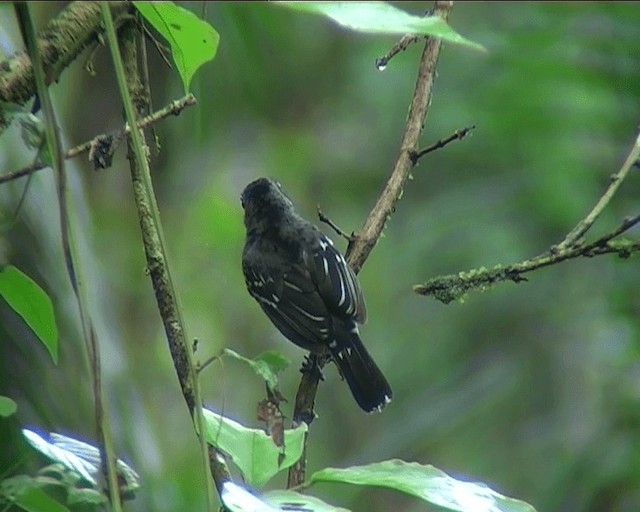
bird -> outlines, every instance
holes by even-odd
[[[262,177],[246,185],[241,195],[246,231],[246,238],[242,256],[242,269],[248,291],[282,335],[295,344],[311,353],[330,356],[346,381],[356,402],[367,413],[381,411],[391,400],[393,395],[389,383],[365,347],[360,337],[359,325],[365,323],[367,315],[365,302],[358,278],[329,237],[297,213],[292,202],[276,180]]]

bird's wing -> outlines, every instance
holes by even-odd
[[[332,241],[322,234],[318,244],[311,253],[305,254],[306,265],[320,295],[328,310],[335,315],[341,317],[345,316],[353,319],[359,323],[364,323],[366,319],[366,307],[363,295],[357,277],[342,255],[334,246]]]
[[[330,333],[331,321],[330,314],[313,281],[308,271],[304,265],[297,264],[290,267],[285,271],[258,271],[248,268],[244,269],[246,282],[250,293],[259,303],[267,315],[278,329],[289,339],[300,346],[309,350],[318,351],[320,346],[325,345]]]

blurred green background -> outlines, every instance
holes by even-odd
[[[360,274],[370,316],[362,337],[394,388],[395,399],[382,415],[363,415],[333,367],[327,368],[317,401],[318,420],[312,425],[308,470],[398,458],[434,465],[457,477],[485,482],[499,492],[528,501],[540,511],[638,511],[640,507],[640,280],[637,258],[624,261],[608,256],[566,263],[530,274],[528,283],[507,283],[448,306],[414,294],[410,287],[433,276],[532,257],[557,242],[588,212],[626,156],[636,136],[640,112],[640,10],[637,3],[456,3],[449,22],[459,33],[486,46],[487,54],[446,43],[440,58],[433,99],[422,140],[425,146],[463,126],[478,126],[471,136],[421,160],[381,239]],[[373,64],[398,38],[352,33],[318,17],[262,3],[183,3],[218,29],[221,39],[217,57],[196,75],[192,86],[199,105],[156,126],[162,151],[153,154],[152,170],[172,266],[191,337],[198,337],[200,361],[228,347],[251,357],[271,348],[284,352],[293,363],[281,378],[281,390],[293,402],[303,352],[283,339],[246,292],[239,264],[244,235],[239,194],[258,175],[278,178],[304,216],[314,220],[317,205],[346,231],[358,230],[377,198],[396,158],[422,47],[414,44],[380,73]],[[105,389],[117,452],[140,472],[144,487],[128,510],[198,510],[204,505],[203,478],[196,439],[175,376],[145,264],[124,151],[118,152],[111,169],[93,172],[84,157],[68,162],[76,235],[102,352]],[[1,421],[0,469],[6,476],[31,469],[16,431],[26,424],[94,440],[92,398],[76,305],[64,269],[52,172],[46,169],[35,176],[16,222],[11,219],[26,180],[0,186],[0,261],[17,265],[53,296],[60,329],[60,360],[57,366],[12,311],[0,303],[0,392],[18,401],[18,415]],[[101,48],[94,56],[95,77],[82,70],[85,53],[51,89],[67,148],[122,125],[120,102],[108,52]],[[265,387],[245,366],[228,359],[201,374],[206,405],[250,426],[259,426],[254,413]],[[360,510],[428,510],[424,504],[393,492],[322,484],[310,491],[332,503]],[[627,215],[637,213],[640,178],[634,171],[594,228],[591,237],[614,228]],[[182,95],[182,85],[149,45],[153,101],[158,108]],[[15,126],[0,138],[0,166],[3,173],[30,163],[34,155],[24,148]],[[3,51],[10,53],[14,21],[11,6],[0,6]],[[63,2],[32,5],[40,27],[64,6]],[[397,4],[419,15],[428,3]],[[284,474],[268,486],[284,487]]]

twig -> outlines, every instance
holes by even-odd
[[[318,205],[317,209],[317,213],[320,221],[328,225],[340,236],[346,239],[350,244],[354,240],[354,236],[347,234],[343,231],[329,218],[324,214]]]
[[[433,297],[446,304],[459,299],[472,289],[484,289],[496,283],[509,280],[515,282],[527,281],[523,274],[570,259],[614,253],[625,259],[640,250],[640,240],[633,241],[627,240],[612,240],[640,222],[640,214],[627,218],[616,228],[595,241],[588,244],[584,242],[583,237],[613,197],[640,154],[640,136],[638,136],[622,167],[611,178],[611,183],[586,217],[579,222],[566,236],[561,243],[553,246],[545,253],[519,263],[506,266],[499,265],[490,269],[480,268],[454,274],[436,277],[423,284],[413,286],[415,293]]]
[[[185,108],[196,104],[196,99],[191,93],[186,96],[173,102],[162,109],[138,121],[138,127],[143,128],[147,127],[171,115],[179,115]],[[130,127],[127,125],[114,133],[99,135],[93,139],[71,149],[65,153],[64,159],[70,159],[90,150],[102,141],[106,139],[111,138],[120,140],[130,133]],[[0,184],[6,182],[19,178],[48,167],[47,165],[41,162],[34,162],[33,164],[7,174],[0,176]]]
[[[411,155],[412,165],[416,165],[420,158],[424,156],[429,153],[442,148],[452,142],[456,140],[461,140],[471,131],[476,128],[474,124],[472,126],[457,130],[452,134],[446,138],[439,140],[425,148],[416,152],[412,152]]]
[[[390,60],[399,53],[407,49],[411,45],[425,38],[425,36],[410,34],[406,34],[383,56],[375,59],[375,65],[378,70],[383,71],[387,66]]]
[[[412,167],[411,153],[415,153],[417,144],[421,133],[431,97],[435,71],[442,43],[439,38],[428,38],[422,54],[418,75],[398,158],[388,181],[378,200],[366,220],[361,230],[357,233],[356,238],[347,256],[347,260],[355,272],[358,273],[380,236],[387,220],[393,211]],[[433,15],[439,16],[446,21],[453,4],[449,1],[436,1]]]
[[[381,234],[387,219],[393,211],[412,166],[411,153],[415,151],[429,106],[436,67],[441,47],[441,40],[436,38],[428,38],[421,57],[415,88],[400,149],[400,153],[389,179],[378,200],[366,220],[363,227],[347,250],[347,260],[356,273],[360,270]],[[297,393],[293,416],[293,426],[313,419],[313,409],[319,378],[318,372],[304,372]],[[296,487],[304,482],[306,471],[306,451],[308,432],[307,433],[301,458],[289,471],[288,480],[288,488]],[[452,1],[436,1],[433,13],[446,21],[453,5]]]
[[[619,187],[626,177],[629,171],[640,156],[640,134],[636,139],[631,151],[619,171],[611,176],[611,180],[607,189],[587,216],[581,220],[556,248],[558,250],[566,248],[577,243],[584,234],[588,231],[615,194]]]

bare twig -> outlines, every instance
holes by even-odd
[[[147,127],[171,115],[179,115],[185,108],[196,104],[196,99],[191,93],[186,96],[173,102],[162,109],[138,121],[138,127],[143,128]],[[64,159],[69,159],[89,151],[102,141],[106,139],[116,139],[120,140],[130,133],[130,127],[127,125],[114,133],[110,134],[103,134],[96,137],[67,151],[64,155]],[[0,184],[6,182],[17,179],[48,167],[47,165],[41,162],[34,162],[33,164],[7,174],[0,176]]]
[[[579,242],[582,236],[587,232],[610,201],[634,164],[638,159],[640,155],[640,134],[636,139],[632,149],[621,168],[614,174],[611,177],[610,183],[607,189],[587,216],[581,220],[556,248],[558,250],[566,248]]]
[[[347,260],[356,273],[360,270],[381,234],[387,219],[392,212],[401,194],[402,188],[412,167],[411,153],[415,153],[430,101],[436,66],[441,48],[441,40],[428,37],[421,58],[415,88],[400,149],[400,153],[388,181],[379,198],[366,220],[363,227],[347,250]],[[318,372],[304,372],[297,393],[293,416],[294,427],[302,422],[310,423],[314,416],[313,410],[318,383],[320,378]],[[303,453],[299,461],[289,470],[288,481],[288,488],[296,487],[304,482],[306,471],[306,448],[308,435],[307,431]],[[447,20],[452,7],[453,1],[436,1],[433,14]]]
[[[409,174],[412,164],[411,154],[415,153],[430,101],[436,66],[442,43],[440,39],[434,38],[428,38],[422,54],[418,75],[398,158],[388,181],[378,200],[366,220],[361,230],[357,233],[356,238],[346,259],[356,273],[360,270],[380,236],[388,218],[393,211]],[[436,1],[433,14],[446,20],[452,7],[452,1]]]
[[[415,43],[425,38],[425,36],[418,35],[414,34],[407,34],[402,37],[384,56],[380,57],[375,60],[375,65],[378,70],[384,70],[387,66],[390,60],[394,57],[399,53],[407,49],[410,45]]]
[[[456,140],[461,140],[471,131],[476,128],[474,124],[472,126],[464,128],[460,130],[456,130],[454,133],[447,137],[439,140],[425,148],[411,154],[412,165],[416,165],[420,158],[424,156],[429,153],[442,148],[452,142]]]
[[[523,274],[564,261],[581,257],[589,257],[605,254],[616,254],[622,258],[626,258],[640,251],[640,240],[613,240],[640,222],[640,215],[635,215],[624,220],[618,227],[591,243],[585,243],[583,237],[616,193],[620,185],[640,155],[640,137],[638,137],[621,168],[611,178],[611,183],[586,217],[582,220],[569,232],[561,243],[553,246],[545,253],[519,263],[505,266],[499,265],[489,269],[481,268],[434,278],[423,284],[413,286],[415,293],[433,297],[446,304],[459,299],[472,289],[484,289],[494,284],[505,281],[521,282],[526,280]]]
[[[317,213],[320,221],[328,225],[340,236],[346,239],[350,244],[354,239],[353,235],[348,235],[343,231],[329,218],[323,213],[319,205],[317,208]]]

